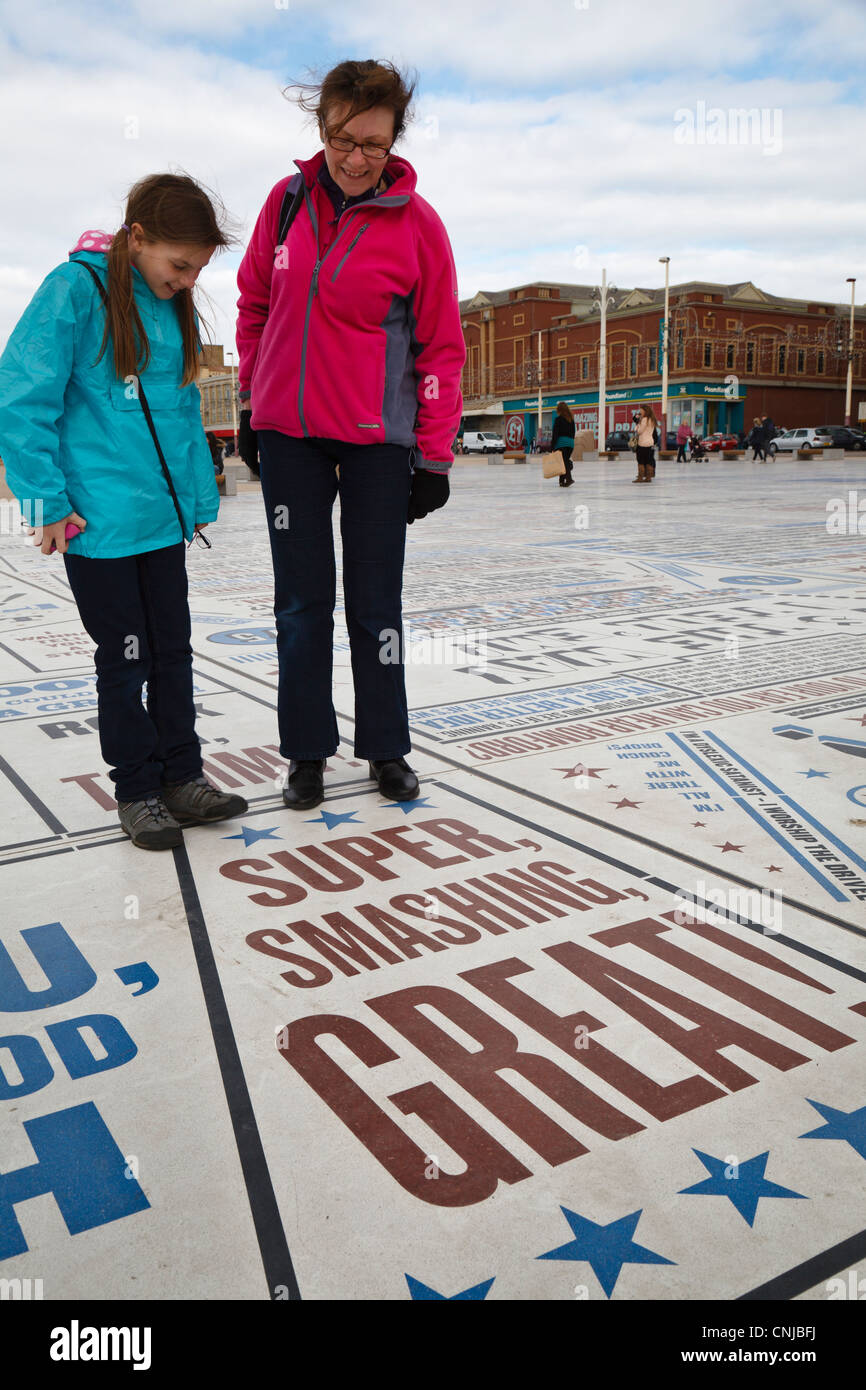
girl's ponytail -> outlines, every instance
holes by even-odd
[[[115,373],[122,380],[135,375],[146,368],[150,360],[149,342],[134,298],[132,272],[128,248],[128,233],[122,227],[115,235],[107,255],[108,281],[108,301],[104,334],[97,361],[104,355],[110,334],[112,342]],[[186,343],[184,339],[184,364],[186,368]]]

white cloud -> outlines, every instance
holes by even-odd
[[[7,41],[0,53],[0,125],[15,143],[0,212],[0,345],[34,289],[88,226],[117,227],[126,188],[145,172],[181,167],[215,189],[248,232],[272,184],[321,147],[305,116],[281,96],[280,86],[328,53],[393,56],[420,69],[417,120],[399,149],[419,171],[419,192],[441,213],[455,248],[461,296],[538,278],[594,283],[603,267],[621,285],[660,283],[659,254],[671,255],[672,282],[690,279],[752,280],[771,292],[844,300],[848,274],[866,286],[862,241],[866,199],[851,156],[866,144],[866,119],[848,84],[866,47],[866,12],[862,3],[834,0],[817,8],[811,0],[729,0],[722,14],[715,0],[692,0],[686,26],[676,0],[593,0],[582,10],[568,0],[535,0],[532,6],[442,0],[412,7],[390,0],[368,5],[291,0],[287,11],[268,0],[139,0],[138,5],[103,13],[97,25],[82,5],[38,8],[0,5]],[[678,144],[674,138],[677,111],[761,107],[781,113],[781,150],[767,156],[760,145]],[[226,254],[201,276],[217,308],[218,339],[232,345],[237,254]],[[582,264],[573,263],[577,245],[587,248]]]

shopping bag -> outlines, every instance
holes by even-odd
[[[562,475],[566,472],[565,465],[560,452],[553,452],[545,454],[542,458],[542,463],[543,477],[550,478]]]

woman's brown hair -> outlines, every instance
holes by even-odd
[[[164,241],[204,247],[226,247],[233,241],[219,223],[210,195],[194,180],[186,175],[156,174],[140,179],[129,192],[123,220],[129,228],[139,222],[147,242]],[[107,254],[108,294],[105,329],[97,361],[101,360],[111,336],[115,372],[120,379],[138,375],[150,362],[150,347],[134,296],[132,269],[128,246],[128,232],[122,228],[115,235]],[[183,373],[180,384],[185,387],[197,378],[201,344],[192,289],[182,289],[175,294],[174,301],[183,339]]]
[[[638,408],[650,422],[654,429],[658,426],[658,421],[651,407],[647,405],[642,405]]]
[[[320,83],[296,83],[285,90],[284,96],[293,91],[300,93],[292,98],[304,110],[316,117],[321,135],[335,132],[356,116],[378,106],[389,106],[394,112],[393,143],[403,134],[408,119],[407,114],[415,89],[415,81],[408,82],[391,62],[369,59],[360,61],[348,60],[331,69]],[[337,104],[349,107],[342,123],[329,132],[327,124],[328,111]]]
[[[557,403],[556,410],[557,415],[568,421],[573,421],[573,414],[569,407],[566,403],[561,401]]]

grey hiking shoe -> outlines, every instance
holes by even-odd
[[[165,850],[181,845],[183,840],[181,827],[169,812],[161,796],[155,793],[138,801],[117,803],[120,825],[136,847],[154,850]]]
[[[180,826],[215,822],[247,813],[248,802],[240,796],[221,792],[211,785],[203,774],[186,782],[162,785],[162,793],[167,809]]]

